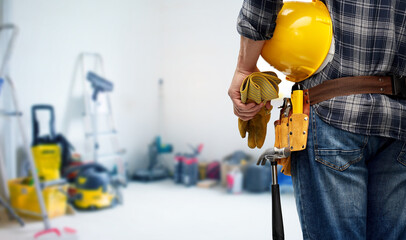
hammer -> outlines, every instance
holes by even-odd
[[[277,176],[277,159],[285,158],[289,157],[291,152],[289,147],[282,148],[278,148],[274,147],[266,150],[261,155],[258,160],[257,165],[265,165],[267,160],[271,163],[272,173],[272,184],[271,188],[272,198],[272,232],[274,240],[284,240],[284,233],[282,213],[280,197],[280,193],[278,181]]]

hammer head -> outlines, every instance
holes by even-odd
[[[278,148],[274,147],[275,148],[270,148],[264,151],[261,155],[258,160],[257,165],[265,165],[267,160],[269,160],[271,163],[277,159],[285,158],[289,157],[291,152],[289,147],[282,148]]]

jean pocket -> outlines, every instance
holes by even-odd
[[[398,162],[405,166],[406,166],[406,141],[403,145],[402,149],[397,159]]]
[[[350,167],[353,164],[359,162],[362,158],[365,145],[367,140],[366,136],[356,134],[336,128],[328,124],[319,118],[317,114],[313,114],[313,134],[314,144],[315,160],[322,164],[338,171],[343,171]]]
[[[343,171],[350,167],[352,164],[356,163],[361,160],[362,156],[362,151],[360,150],[347,151],[341,150],[315,150],[316,155],[315,160],[320,163],[322,163],[322,164],[338,171]]]

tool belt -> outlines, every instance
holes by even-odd
[[[310,106],[335,97],[356,94],[365,94],[369,93],[376,94],[383,94],[398,98],[406,98],[406,77],[388,76],[359,76],[355,77],[345,77],[326,81],[310,89],[302,90],[295,85],[292,89],[292,94],[291,99],[285,98],[280,111],[280,119],[274,122],[275,130],[275,147],[280,148],[289,147],[291,151],[300,151],[306,149],[308,127],[309,123],[309,118]],[[278,159],[278,164],[282,166],[282,172],[286,175],[291,175],[291,160],[289,156],[288,158]]]
[[[326,81],[314,87],[309,89],[310,101],[310,105],[311,105],[339,96],[343,96],[355,94],[364,94],[368,93],[383,94],[392,96],[400,98],[406,98],[406,76],[358,76],[356,77],[345,77]]]

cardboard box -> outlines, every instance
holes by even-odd
[[[217,180],[209,179],[204,179],[206,180],[199,181],[197,184],[198,187],[205,188],[210,188],[216,186],[218,182]]]

